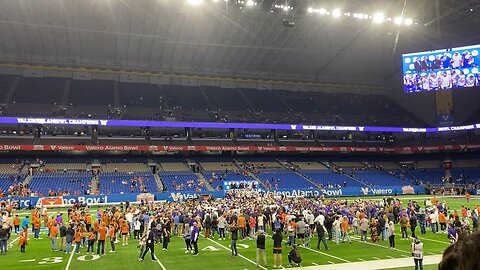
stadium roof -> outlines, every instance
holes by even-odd
[[[400,70],[399,54],[408,51],[434,49],[444,46],[468,45],[480,41],[478,33],[480,2],[471,0],[377,1],[368,0],[350,1],[276,0],[257,0],[257,5],[250,7],[232,0],[227,4],[223,1],[204,0],[202,5],[191,5],[185,0],[73,0],[24,0],[20,1],[2,0],[0,12],[0,62],[28,63],[66,66],[97,67],[239,77],[374,84],[381,85],[387,77]],[[309,7],[333,10],[337,8],[343,12],[359,12],[373,14],[380,11],[392,17],[402,14],[412,17],[416,23],[410,27],[387,24],[378,25],[369,20],[362,21],[349,17],[318,16],[307,11]],[[287,27],[282,23],[285,18],[289,22],[294,21],[295,26]],[[287,11],[275,7],[284,4],[293,7]]]

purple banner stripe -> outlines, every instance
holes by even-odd
[[[228,123],[206,122],[174,122],[152,121],[122,120],[79,119],[36,118],[12,117],[0,117],[0,124],[29,124],[52,125],[89,125],[108,126],[143,127],[147,126],[152,127],[179,128],[191,128],[232,129],[239,129],[294,130],[308,130],[331,131],[349,131],[370,132],[425,133],[469,130],[476,129],[480,129],[480,124],[475,124],[463,126],[442,127],[434,128],[418,128],[396,127],[380,127],[358,126],[336,126],[314,125],[284,124],[266,124],[244,123]]]

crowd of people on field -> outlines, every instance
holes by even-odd
[[[411,200],[404,204],[398,198],[389,198],[369,200],[359,198],[354,200],[321,198],[315,199],[278,197],[250,190],[231,190],[225,199],[209,200],[191,200],[183,202],[167,202],[145,203],[134,205],[127,203],[116,206],[91,208],[87,205],[76,204],[66,213],[51,213],[45,208],[34,208],[27,216],[20,220],[13,205],[4,200],[1,204],[1,214],[0,249],[2,253],[8,252],[6,243],[12,234],[19,233],[19,243],[22,253],[26,251],[29,232],[33,233],[33,238],[38,239],[41,227],[47,228],[52,251],[57,251],[105,255],[109,252],[116,252],[117,244],[128,245],[132,238],[138,241],[140,251],[139,260],[143,261],[149,250],[154,261],[155,247],[160,242],[163,250],[168,250],[169,242],[176,238],[181,238],[185,243],[185,252],[199,256],[198,243],[201,239],[218,237],[219,242],[229,239],[232,256],[238,256],[237,241],[256,239],[257,249],[257,264],[265,257],[265,242],[269,237],[273,242],[274,266],[282,266],[282,253],[285,246],[289,248],[288,258],[291,264],[301,264],[300,248],[313,248],[330,250],[328,240],[337,245],[350,242],[354,239],[376,243],[380,241],[389,241],[391,248],[395,248],[395,227],[400,226],[402,240],[418,239],[417,233],[426,234],[428,229],[433,233],[445,233],[452,243],[460,242],[478,229],[478,213],[480,209],[478,205],[470,209],[464,205],[460,211],[450,210],[447,204],[435,198],[421,202]],[[418,253],[415,258],[420,265],[423,257],[423,244],[418,240],[412,242],[412,253]],[[8,236],[4,237],[6,231]]]

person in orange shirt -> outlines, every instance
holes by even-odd
[[[122,245],[128,245],[128,241],[129,225],[126,220],[123,220],[123,223],[121,224],[121,228],[120,228],[122,236]]]
[[[111,246],[111,251],[109,252],[115,252],[115,248],[116,234],[116,225],[113,221],[110,225],[109,230],[109,235]]]
[[[465,195],[467,203],[469,203],[470,199],[471,196],[469,192],[466,192]]]
[[[49,229],[49,237],[51,240],[51,250],[54,251],[58,251],[57,246],[57,238],[59,231],[58,227],[56,226],[51,226]]]
[[[39,239],[39,235],[41,226],[41,222],[39,217],[37,216],[32,216],[33,220],[33,225],[34,239]]]
[[[101,255],[105,255],[105,243],[107,235],[108,230],[104,223],[102,223],[98,231],[98,240],[97,251],[97,255],[100,255],[100,251],[101,251]]]
[[[88,241],[87,254],[90,254],[90,249],[92,253],[93,255],[94,249],[94,244],[96,240],[96,235],[93,228],[90,228],[88,235]]]
[[[344,216],[341,223],[342,243],[343,242],[345,242],[345,238],[349,241],[350,245],[352,242],[350,238],[348,233],[349,229],[348,217]]]
[[[90,229],[92,225],[92,220],[91,215],[87,213],[85,218],[86,228],[87,231],[90,232]]]
[[[16,215],[14,219],[14,226],[15,234],[18,234],[19,233],[20,225],[20,219],[18,215]]]
[[[19,243],[20,249],[22,253],[25,253],[25,248],[28,243],[28,234],[27,227],[23,227],[23,231],[21,233],[20,231],[19,239]]]
[[[246,225],[246,219],[244,215],[242,213],[237,219],[237,225],[241,233],[241,239],[244,240],[247,234]]]
[[[446,217],[444,213],[445,212],[439,211],[438,220],[440,224],[440,230],[443,232],[445,232],[447,225],[446,227],[447,221]]]
[[[80,247],[82,240],[84,236],[81,229],[80,228],[76,228],[78,229],[75,231],[74,237],[75,249],[75,253],[78,254],[80,253]]]

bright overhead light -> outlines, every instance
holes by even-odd
[[[410,18],[406,18],[404,21],[404,24],[408,26],[412,24],[413,22],[414,21]]]
[[[332,12],[332,16],[336,18],[340,17],[341,15],[341,10],[339,9],[334,9]]]
[[[250,7],[256,5],[257,3],[256,2],[252,0],[248,0],[246,3],[246,5]]]
[[[373,18],[373,22],[376,23],[378,23],[379,24],[384,22],[385,18],[383,13],[378,13],[374,14]]]
[[[397,25],[401,25],[403,22],[403,17],[399,16],[398,18],[397,16],[394,20],[394,23]]]
[[[203,3],[203,0],[187,0],[188,3],[193,5],[197,5]]]
[[[216,3],[220,1],[218,0],[212,0],[212,2]]]
[[[369,19],[369,15],[367,14],[363,14],[363,19]]]
[[[288,11],[289,7],[288,6],[284,6],[283,9],[284,11]]]
[[[307,10],[308,13],[313,13],[313,10],[315,10],[311,7],[310,6]]]
[[[322,8],[318,11],[320,15],[325,15],[327,12],[327,10],[323,8]]]

